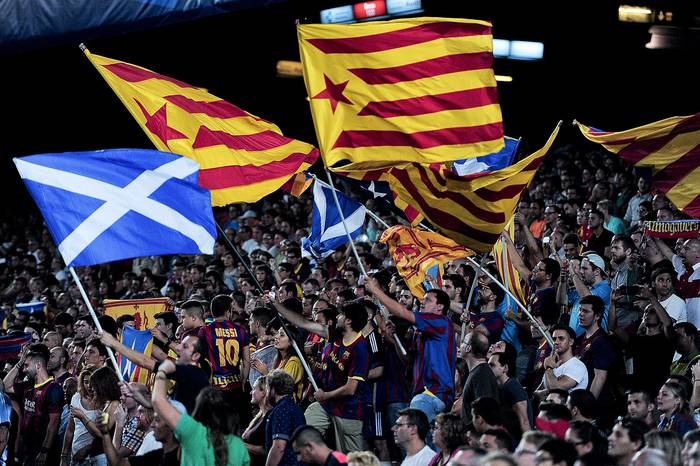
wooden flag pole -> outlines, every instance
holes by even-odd
[[[75,270],[72,266],[69,269],[72,276],[80,291],[82,297],[88,309],[94,323],[99,332],[103,332],[103,329],[98,319],[90,301]],[[125,381],[113,352],[110,347],[106,346],[106,350],[118,376],[121,381]]]
[[[315,390],[319,389],[312,372],[302,352],[288,330],[283,318],[280,315],[280,323],[285,332],[289,337],[290,342],[302,365],[311,383]],[[249,266],[244,260],[237,247],[232,243],[219,224],[217,222],[217,227],[223,236],[224,239],[243,265],[248,273],[252,276],[258,290],[262,295],[265,291],[253,272],[252,271]]]

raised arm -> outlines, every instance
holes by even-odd
[[[118,352],[131,361],[142,367],[151,371],[155,369],[157,361],[155,359],[151,358],[140,352],[127,347],[117,340],[109,333],[104,331],[97,334],[104,345],[109,347]]]
[[[391,314],[403,319],[413,324],[416,322],[415,315],[399,303],[387,295],[386,295],[376,279],[368,277],[365,282],[365,289],[373,295]]]
[[[506,246],[510,255],[511,260],[513,265],[523,278],[527,279],[532,273],[530,269],[524,262],[522,258],[514,244],[509,235],[504,232],[501,234],[501,238],[503,238]]]
[[[328,330],[326,326],[307,320],[302,316],[288,309],[280,303],[269,298],[269,295],[265,294],[262,299],[265,304],[271,304],[279,314],[294,325],[298,327],[325,338],[329,337]]]

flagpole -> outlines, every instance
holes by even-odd
[[[90,301],[74,268],[72,265],[69,269],[72,276],[79,289],[83,299],[88,309],[94,323],[99,332],[103,332],[103,329],[98,319]],[[106,350],[118,376],[121,381],[125,381],[111,347],[106,346]]]
[[[326,174],[337,209],[341,218],[342,223],[358,265],[363,276],[368,277],[367,273],[361,261],[353,240],[349,230],[347,226],[345,217],[339,202],[335,188],[329,171],[325,169]]]
[[[544,326],[539,323],[530,313],[522,303],[513,295],[511,291],[507,289],[504,285],[486,270],[482,269],[483,272],[493,281],[507,294],[512,298],[529,319],[540,331],[548,342],[553,349],[555,345],[551,336]],[[479,265],[474,260],[469,257],[465,258],[470,261],[474,265],[478,267]]]
[[[482,267],[486,260],[488,256],[487,254],[484,254],[478,267],[476,271],[470,287],[469,294],[467,300],[467,305],[466,310],[462,311],[469,313],[470,306],[476,286],[479,274],[482,269]],[[462,342],[466,338],[467,322],[463,321],[461,331]]]
[[[280,318],[281,325],[287,335],[290,336],[290,341],[311,383],[315,390],[318,390],[319,388],[313,376],[313,374],[300,349],[288,330],[283,318]],[[249,266],[244,260],[238,249],[227,236],[221,226],[216,222],[215,222],[219,231],[222,235],[224,239],[243,265],[254,281],[257,288],[260,293],[263,294],[265,290],[252,271]]]

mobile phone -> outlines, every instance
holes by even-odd
[[[634,295],[638,294],[641,290],[641,286],[639,285],[624,285],[619,287],[619,291],[624,294],[629,295]]]

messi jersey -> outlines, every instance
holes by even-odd
[[[221,320],[206,324],[199,329],[199,336],[207,343],[209,351],[208,358],[212,368],[212,385],[219,390],[225,391],[242,387],[241,373],[243,349],[250,343],[249,336],[244,327],[229,320]]]
[[[418,394],[428,390],[449,406],[454,396],[454,377],[456,366],[456,344],[454,332],[451,320],[447,316],[429,313],[414,312],[416,332],[415,339],[416,357],[413,368],[413,395]]]
[[[320,386],[327,392],[332,391],[345,385],[350,378],[358,380],[358,387],[354,395],[324,401],[320,403],[329,414],[343,418],[359,420],[363,419],[363,408],[367,377],[370,366],[370,355],[367,342],[361,333],[348,345],[343,344],[343,335],[334,328],[329,327],[329,342],[324,348],[321,360],[322,370]]]

